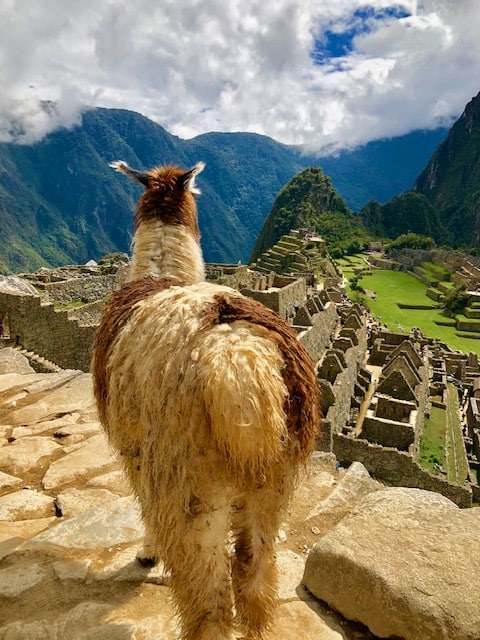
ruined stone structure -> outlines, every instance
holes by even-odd
[[[352,411],[358,410],[367,390],[371,378],[364,366],[366,342],[365,316],[359,305],[346,304],[338,307],[340,321],[335,335],[330,347],[325,352],[319,363],[318,376],[323,406],[322,436],[324,441],[319,444],[319,448],[332,449],[332,438],[334,433],[341,433],[352,420]]]
[[[112,254],[102,259],[99,264],[80,266],[69,266],[51,270],[42,268],[33,274],[21,274],[21,278],[33,285],[38,294],[23,292],[0,291],[0,320],[4,326],[8,328],[8,336],[13,344],[24,349],[28,355],[37,355],[52,363],[52,371],[57,366],[66,369],[79,369],[86,372],[90,369],[91,347],[100,314],[107,296],[124,282],[128,266],[128,257],[124,254]],[[32,366],[36,367],[38,358],[32,357]]]
[[[264,303],[297,329],[299,339],[317,363],[323,417],[316,448],[335,452],[338,460],[347,465],[359,459],[375,477],[398,486],[415,486],[441,492],[463,507],[480,500],[480,490],[475,484],[460,486],[426,472],[417,462],[425,414],[431,397],[444,398],[448,379],[459,381],[470,399],[465,409],[471,467],[480,466],[480,366],[476,355],[451,351],[437,340],[428,340],[419,331],[410,336],[390,333],[375,325],[360,305],[349,302],[336,286],[333,266],[324,275],[259,271],[241,265],[207,265],[208,277],[241,290],[240,292]],[[109,292],[123,284],[129,260],[123,254],[107,256],[97,265],[38,271],[21,277],[35,286],[36,293],[0,291],[0,319],[9,330],[10,341],[27,351],[37,371],[56,367],[89,371],[91,346],[99,316]],[[38,354],[48,360],[43,369],[38,369]],[[324,259],[319,243],[314,248]]]
[[[362,436],[371,442],[409,452],[416,458],[418,451],[418,442],[421,434],[427,400],[429,396],[429,368],[427,359],[421,355],[422,345],[403,336],[374,330],[370,339],[370,364],[383,367],[380,378],[371,400],[370,406],[361,426]]]
[[[361,462],[369,471],[372,476],[393,486],[414,487],[437,492],[447,497],[462,508],[472,506],[472,495],[477,503],[480,495],[478,488],[473,485],[466,484],[462,486],[449,482],[440,476],[434,475],[422,468],[408,453],[392,447],[385,447],[369,442],[365,439],[356,439],[340,434],[334,434],[333,449],[338,460],[346,465],[353,461]]]
[[[259,257],[252,266],[256,271],[269,273],[273,272],[279,274],[306,274],[312,274],[323,272],[333,266],[328,257],[325,241],[320,237],[308,229],[291,230],[289,234],[282,236],[278,242]],[[339,277],[334,268],[330,275]]]
[[[25,295],[0,292],[0,313],[2,317],[8,316],[9,338],[17,346],[39,355],[64,369],[79,369],[83,371],[88,371],[90,366],[91,347],[97,324],[96,318],[98,310],[98,303],[92,303],[96,311],[93,323],[90,316],[85,323],[79,316],[80,311],[56,310],[53,303],[45,303],[40,296]],[[83,310],[87,313],[90,305]]]

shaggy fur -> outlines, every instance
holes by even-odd
[[[199,281],[199,269],[186,274],[184,266],[173,269],[174,264],[199,265],[186,236],[199,246],[194,198],[194,173],[168,168],[168,185],[177,176],[172,188],[160,189],[162,168],[141,174],[117,162],[115,167],[141,181],[147,187],[136,214],[135,250],[149,242],[152,264],[141,277],[138,259],[134,279],[111,297],[97,334],[92,365],[95,391],[100,417],[112,445],[119,452],[133,489],[140,502],[145,523],[144,559],[161,558],[171,575],[171,585],[181,623],[183,640],[263,639],[271,623],[276,597],[275,537],[300,469],[313,447],[319,419],[318,387],[310,358],[296,338],[295,333],[270,310],[230,288]],[[165,255],[164,238],[177,239],[168,245],[169,253],[174,245],[180,256]],[[155,175],[154,188],[148,181]],[[180,211],[176,218],[173,202]],[[145,250],[143,262],[150,262]]]

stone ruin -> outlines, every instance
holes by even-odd
[[[469,403],[464,415],[468,425],[465,435],[473,469],[480,458],[480,383],[473,389],[480,376],[480,369],[477,357],[450,351],[446,346],[417,334],[408,337],[387,332],[375,324],[362,307],[347,300],[331,278],[332,267],[323,278],[311,273],[307,277],[291,272],[287,274],[253,270],[241,265],[207,265],[208,278],[237,288],[244,294],[262,302],[291,324],[318,366],[318,380],[321,391],[323,416],[317,444],[319,450],[334,452],[338,460],[347,465],[356,460],[360,460],[375,477],[394,485],[426,488],[443,493],[462,506],[468,506],[480,491],[474,484],[468,483],[461,487],[429,473],[418,466],[418,447],[429,396],[445,393],[448,376],[467,388]],[[55,371],[59,368],[89,370],[93,337],[106,297],[124,282],[128,266],[128,258],[124,253],[105,256],[98,264],[49,270],[42,269],[33,274],[22,274],[20,278],[34,288],[36,294],[0,289],[0,318],[8,328],[7,341],[26,354],[37,371]]]

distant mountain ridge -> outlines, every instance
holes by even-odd
[[[361,211],[361,218],[368,229],[373,233],[393,239],[401,234],[414,233],[431,237],[439,244],[477,254],[480,252],[480,93],[468,103],[459,119],[455,122],[445,139],[440,143],[427,164],[417,177],[410,190],[399,194],[386,203],[382,204],[375,200],[369,201]]]
[[[360,209],[371,197],[384,202],[403,189],[409,188],[447,131],[416,132],[400,138],[372,143],[354,151],[326,158],[303,155],[300,149],[284,145],[264,136],[247,133],[208,133],[186,141],[169,134],[163,127],[136,113],[124,110],[99,108],[84,112],[81,125],[69,130],[57,130],[35,145],[27,146],[0,143],[0,272],[30,271],[42,266],[83,263],[113,251],[129,251],[132,234],[132,215],[140,190],[135,184],[113,172],[107,165],[111,160],[122,159],[137,168],[148,168],[168,161],[188,167],[201,159],[208,164],[199,181],[203,194],[199,200],[199,213],[204,255],[208,262],[245,262],[249,257],[263,223],[278,193],[293,176],[308,166],[321,166],[351,209]]]
[[[423,194],[439,213],[440,221],[456,246],[478,247],[480,243],[480,93],[466,105],[460,118],[456,121],[445,139],[438,147],[427,165],[415,181],[412,190],[417,193]]]

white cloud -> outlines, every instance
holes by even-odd
[[[430,127],[459,115],[468,100],[479,91],[480,55],[478,0],[288,0],[266,3],[259,0],[162,0],[161,4],[145,0],[29,0],[28,11],[20,0],[2,0],[0,15],[0,141],[34,142],[60,125],[72,126],[84,105],[126,108],[141,112],[183,138],[209,131],[258,131],[286,143],[307,145],[311,149],[338,148],[360,144],[376,138],[398,135],[417,128]],[[355,35],[342,58],[329,59],[326,53],[317,65],[312,55],[316,39],[327,46],[344,31]],[[41,102],[54,100],[57,108],[45,110]]]

